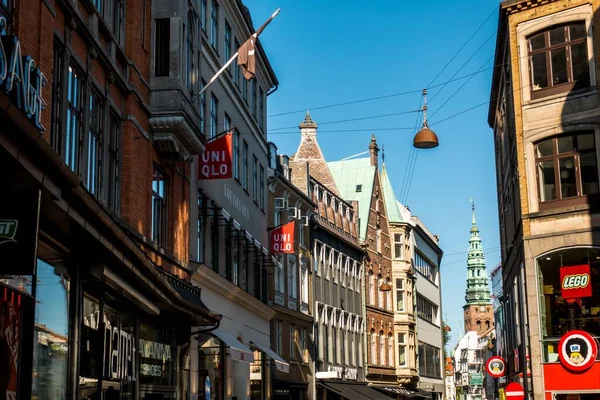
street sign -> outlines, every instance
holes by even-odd
[[[525,397],[525,393],[523,388],[519,383],[513,382],[509,384],[508,384],[505,390],[505,395],[507,400],[524,400]]]
[[[505,370],[505,362],[503,358],[495,356],[489,358],[486,364],[486,369],[489,375],[494,378],[498,378],[504,376]]]

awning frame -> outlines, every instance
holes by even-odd
[[[273,360],[277,369],[278,370],[285,373],[289,373],[289,363],[287,362],[280,356],[271,349],[270,346],[261,345],[253,342],[249,343],[255,347],[259,350],[263,352]]]
[[[230,349],[230,358],[235,361],[250,363],[254,363],[254,354],[250,347],[241,342],[234,337],[228,333],[217,329],[217,330],[210,332],[210,334],[221,341],[224,345]]]

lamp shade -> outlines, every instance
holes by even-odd
[[[386,282],[384,282],[380,285],[379,290],[383,292],[388,292],[392,290],[392,288],[390,284]]]
[[[436,134],[427,127],[425,126],[415,135],[413,144],[415,148],[428,149],[438,147],[439,143],[438,138]]]

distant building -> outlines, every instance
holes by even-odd
[[[445,357],[445,378],[444,376],[445,383],[445,400],[456,400],[456,393],[455,374],[454,363],[452,357]]]
[[[486,391],[486,375],[484,359],[487,355],[489,344],[495,328],[489,328],[491,329],[481,334],[475,331],[469,331],[460,339],[456,347],[454,356],[455,374],[455,381],[457,389],[457,400],[493,400],[493,398],[488,397]]]

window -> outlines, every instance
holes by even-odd
[[[224,43],[224,61],[227,62],[231,57],[231,39],[232,31],[231,27],[227,21],[225,21]],[[236,63],[232,63],[234,68],[236,67]]]
[[[308,267],[305,261],[301,261],[301,302],[307,304],[309,303],[309,284],[310,284],[309,280]]]
[[[76,174],[79,170],[80,166],[81,130],[83,115],[83,101],[82,96],[83,89],[82,76],[73,66],[69,66],[68,75],[67,98],[68,102],[66,124],[64,157],[66,165],[70,167]]]
[[[207,0],[200,0],[200,21],[202,30],[206,32],[206,28],[207,8]]]
[[[259,87],[259,97],[258,101],[259,101],[258,121],[260,129],[264,130],[265,129],[264,122],[264,94],[263,89]]]
[[[398,333],[397,335],[398,351],[398,366],[401,367],[406,367],[407,365],[407,358],[406,345],[407,347],[406,338],[406,333]]]
[[[233,175],[235,179],[239,181],[240,177],[240,171],[239,173],[240,163],[240,147],[239,149],[240,143],[239,145],[240,139],[240,133],[236,128],[233,134]]]
[[[598,194],[599,190],[594,135],[593,131],[565,136],[545,140],[535,145],[537,174],[539,189],[539,198],[541,203],[571,199],[577,202],[585,201],[585,196]]]
[[[265,206],[265,195],[266,197],[265,191],[266,193],[265,186],[265,169],[263,165],[260,165],[260,174],[259,181],[260,179],[259,196],[260,202],[259,202],[261,210],[263,210],[264,212]],[[303,244],[302,237],[302,235],[300,240],[301,244]],[[301,231],[302,233],[302,229],[301,227]]]
[[[368,287],[369,293],[369,304],[371,305],[375,305],[375,281],[376,277],[374,276],[372,271],[369,271],[368,273],[369,289]]]
[[[223,132],[229,132],[231,128],[232,124],[232,121],[230,117],[227,113],[224,113],[223,130]]]
[[[211,18],[211,22],[210,41],[213,48],[218,51],[218,32],[219,6],[217,0],[212,0]]]
[[[421,376],[433,378],[441,378],[441,370],[440,349],[438,348],[422,342],[419,342],[419,372]]]
[[[285,291],[284,283],[283,256],[280,254],[275,257],[278,259],[278,264],[275,269],[275,291],[280,293],[284,293]]]
[[[299,242],[300,246],[305,246],[305,228],[304,224],[301,219],[299,222]]]
[[[62,114],[64,70],[64,47],[59,41],[55,39],[53,45],[53,74],[52,97],[52,113],[51,136],[50,141],[52,146],[57,153],[63,155],[63,119]],[[0,35],[2,35],[2,27],[0,27]]]
[[[252,171],[253,193],[253,200],[256,204],[257,203],[258,197],[258,162],[257,158],[254,154],[253,156]]]
[[[86,177],[85,181],[86,187],[91,194],[95,196],[99,195],[101,177],[102,161],[102,141],[104,125],[104,103],[100,96],[92,89],[89,98],[89,128],[86,146],[87,166]]]
[[[289,326],[289,354],[290,360],[294,360],[296,359],[295,336],[296,330],[295,325],[291,324]]]
[[[402,233],[394,233],[394,258],[397,259],[402,259],[403,257],[403,237],[404,237]]]
[[[119,213],[120,179],[120,149],[121,127],[121,118],[112,112],[109,112],[107,146],[107,161],[106,196],[108,208],[115,213]]]
[[[381,229],[377,229],[376,232],[376,251],[381,254],[382,250],[382,242],[381,233]]]
[[[248,105],[248,80],[244,78],[241,79],[242,83],[242,95],[244,100]]]
[[[234,63],[233,64],[233,79],[237,87],[240,88],[241,71],[239,65],[238,67],[237,62],[236,62]],[[237,52],[240,46],[240,45],[239,41],[235,38],[234,43],[234,45]]]
[[[528,58],[529,56],[532,98],[539,98],[543,96],[571,90],[589,86],[589,64],[586,43],[587,32],[585,22],[577,22],[572,24],[553,27],[528,38]]]
[[[380,332],[379,339],[380,348],[379,346],[380,362],[381,365],[386,365],[386,361],[385,356],[387,351],[386,346],[386,342],[385,344],[386,337],[383,332]]]
[[[152,192],[151,229],[151,240],[159,246],[165,249],[166,245],[166,238],[167,200],[166,195],[168,182],[163,172],[159,168],[155,166],[153,170]]]
[[[293,299],[297,299],[297,295],[298,291],[297,282],[298,267],[297,266],[296,257],[292,255],[288,255],[288,289],[289,297]]]
[[[392,334],[389,334],[387,339],[388,351],[388,357],[387,361],[388,361],[387,365],[390,366],[394,366],[394,353],[393,338]]]
[[[98,12],[98,13],[103,19],[106,26],[114,34],[117,43],[121,44],[122,33],[121,30],[123,23],[123,7],[122,0],[92,0],[94,6]]]
[[[275,333],[276,341],[275,345],[276,349],[275,350],[277,354],[282,354],[282,322],[277,320],[275,322]]]
[[[415,251],[414,261],[416,270],[423,276],[430,281],[435,284],[437,284],[437,268],[430,262],[419,252]]]
[[[387,292],[386,293],[386,310],[391,311],[392,311],[392,300],[393,294],[391,290]],[[391,282],[389,278],[386,281],[386,282],[391,288]]]
[[[376,289],[375,287],[376,292],[377,290],[378,298],[378,304],[377,302],[378,307],[383,309],[384,307],[384,293],[380,288],[384,281],[380,274],[378,277]]]
[[[306,328],[300,328],[300,341],[299,346],[301,350],[302,354],[301,355],[301,360],[305,363],[309,362],[308,361],[308,351],[306,338],[307,336],[307,332]]]
[[[434,304],[430,301],[419,294],[417,294],[417,313],[418,317],[431,323],[437,325],[439,324],[438,319],[438,306]]]
[[[198,210],[197,237],[197,257],[196,261],[199,263],[205,263],[205,242],[206,220],[206,200],[199,190],[197,202]]]
[[[405,310],[404,293],[404,279],[398,279],[397,277],[396,282],[396,311],[400,312],[404,312]]]
[[[199,109],[200,116],[200,131],[204,136],[205,132],[205,127],[206,105],[206,92],[203,92],[200,96],[200,111]],[[206,82],[202,79],[201,78],[200,90],[204,89],[205,85],[206,87]]]
[[[251,108],[252,114],[256,119],[257,115],[257,79],[255,78],[253,79],[252,80],[252,87],[251,104]]]
[[[219,102],[215,95],[211,93],[210,116],[211,120],[210,133],[210,137],[211,139],[216,137],[218,133],[218,106]]]
[[[186,57],[187,65],[185,73],[186,77],[186,85],[189,91],[193,91],[193,86],[195,82],[196,78],[194,68],[195,70],[194,57],[194,43],[195,21],[194,15],[192,11],[188,11],[188,20],[186,40]]]
[[[243,139],[242,156],[242,188],[247,191],[248,189],[248,146],[247,142]]]
[[[377,350],[377,336],[374,331],[371,331],[370,343],[371,363],[373,365],[377,365],[378,363]]]
[[[156,27],[155,40],[155,76],[158,77],[169,76],[170,52],[170,18],[164,18],[155,20]]]

